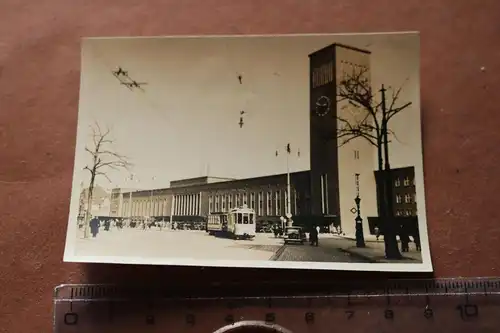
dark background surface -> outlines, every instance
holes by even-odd
[[[62,0],[40,1],[2,0],[0,4],[0,332],[47,332],[51,330],[52,290],[57,284],[71,282],[92,282],[185,283],[221,279],[242,280],[299,279],[303,280],[390,277],[399,277],[399,274],[254,270],[209,269],[141,266],[90,265],[62,263],[73,163],[79,87],[80,38],[91,36],[120,36],[194,34],[250,34],[421,31],[422,73],[421,81],[426,200],[432,257],[437,277],[468,276],[498,276],[500,269],[500,223],[498,219],[500,180],[498,176],[500,125],[500,43],[500,2],[496,0],[469,1],[447,0],[424,1],[302,0],[259,1],[209,0],[106,1]]]

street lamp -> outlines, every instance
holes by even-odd
[[[291,147],[290,143],[287,143],[286,148],[286,162],[287,186],[286,194],[285,198],[286,202],[286,214],[285,214],[288,226],[292,226],[293,222],[291,218],[292,218],[291,209],[291,190],[290,169],[290,163],[289,159],[291,152]],[[297,156],[300,156],[300,150],[297,151]],[[277,150],[276,152],[276,156],[280,155],[279,154]]]
[[[129,220],[131,220],[132,216],[132,190],[133,189],[129,188],[129,208],[128,206],[129,214]],[[128,176],[126,179],[127,184],[129,182],[133,182],[137,183],[138,181],[136,177],[135,179],[133,174],[131,174],[129,178]]]
[[[355,228],[356,246],[359,247],[365,247],[365,243],[364,239],[362,219],[360,213],[360,202],[361,202],[359,186],[359,179],[360,173],[355,173],[356,196],[354,200],[356,205],[356,213],[357,215],[355,219]]]
[[[287,168],[287,182],[286,209],[286,213],[287,223],[291,225],[291,216],[292,218],[291,209],[290,193],[291,189],[290,178],[289,157],[290,153],[291,153],[290,144],[287,144],[286,166]]]
[[[178,214],[178,213],[175,209],[176,203],[177,205],[176,198],[176,193],[174,192],[171,193],[172,197],[170,211],[169,223],[170,227],[169,227],[171,230],[172,226],[174,213]]]
[[[153,200],[153,195],[154,187],[152,187],[150,193],[150,201],[149,205],[150,209],[149,208],[150,213],[150,217],[153,217],[154,213]],[[156,177],[154,176],[151,178],[153,182],[153,184],[156,179]]]
[[[85,201],[84,188],[84,184],[83,180],[80,184],[79,194],[79,208],[78,213],[77,224],[80,224],[80,222],[85,216]]]

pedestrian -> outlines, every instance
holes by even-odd
[[[401,250],[403,252],[409,252],[409,245],[410,239],[407,231],[404,225],[401,225],[400,228],[400,232]]]
[[[313,246],[319,246],[318,231],[318,227],[314,226],[313,226],[310,233],[309,237],[310,239],[310,245]]]
[[[316,242],[316,246],[319,246],[319,234],[321,233],[321,229],[320,226],[316,226],[316,231],[315,235],[316,239],[315,237]]]
[[[92,236],[94,239],[97,235],[99,231],[100,225],[100,221],[95,217],[91,219],[90,223],[90,227],[92,235]]]
[[[380,234],[380,230],[378,226],[375,226],[374,229],[375,234],[377,242],[378,240],[379,242]]]
[[[107,219],[104,221],[104,227],[105,231],[109,231],[110,229],[110,221],[111,220]]]
[[[279,230],[277,225],[273,225],[273,229],[274,237],[277,238],[279,234]]]
[[[421,250],[421,246],[419,234],[418,229],[417,231],[413,236],[413,240],[415,244],[416,248],[416,250],[420,252]]]

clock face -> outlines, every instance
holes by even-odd
[[[331,108],[331,101],[329,97],[325,96],[320,96],[316,101],[315,105],[315,109],[316,115],[320,116],[324,116],[328,114],[330,112]]]

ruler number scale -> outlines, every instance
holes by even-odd
[[[56,288],[54,299],[54,333],[89,332],[136,332],[141,331],[160,332],[225,332],[241,330],[252,325],[255,331],[303,332],[312,330],[316,333],[330,332],[347,329],[351,332],[423,332],[497,332],[500,327],[500,278],[481,279],[394,280],[386,281],[383,285],[350,282],[318,285],[315,291],[293,294],[279,293],[270,297],[268,293],[273,286],[263,286],[263,295],[244,296],[250,291],[247,286],[235,284],[226,289],[216,286],[202,290],[184,289],[153,289],[99,285],[64,285]],[[287,283],[287,290],[297,290],[300,284]]]

